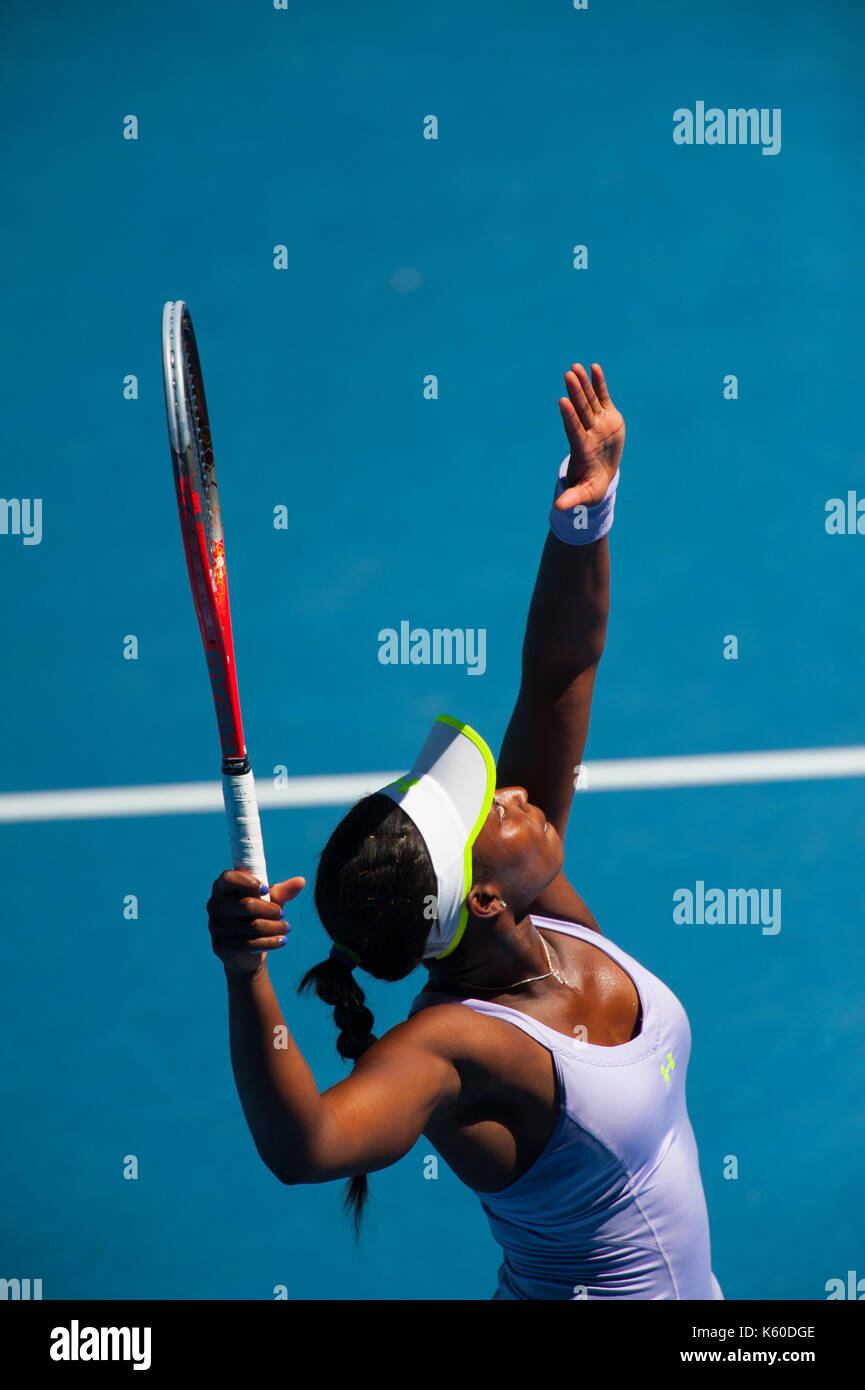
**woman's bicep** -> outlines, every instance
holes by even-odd
[[[460,1077],[455,1064],[434,1045],[429,1027],[411,1019],[385,1034],[357,1063],[351,1075],[322,1094],[321,1118],[315,1134],[311,1135],[302,1169],[292,1181],[307,1183],[324,1182],[387,1168],[411,1150],[438,1107],[455,1099],[460,1090]]]

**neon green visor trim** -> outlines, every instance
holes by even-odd
[[[473,879],[472,856],[472,847],[489,813],[496,790],[496,765],[490,749],[481,736],[468,725],[446,715],[440,715],[439,720],[448,724],[470,739],[482,754],[487,774],[487,783],[483,801],[475,823],[471,831],[465,847],[464,858],[464,872],[465,894],[461,909],[458,927],[451,943],[435,959],[442,959],[454,951],[461,941],[467,925],[469,912],[466,899],[471,888]]]

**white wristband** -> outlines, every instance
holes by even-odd
[[[607,534],[613,523],[615,496],[620,475],[617,469],[601,502],[594,506],[579,505],[569,510],[561,510],[553,506],[550,513],[550,530],[559,540],[572,545],[584,545],[597,541]],[[568,456],[560,466],[558,479],[554,493],[554,503],[566,490],[566,478],[569,461]]]

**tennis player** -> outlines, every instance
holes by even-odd
[[[589,374],[579,362],[565,375],[567,395],[558,402],[571,452],[561,466],[525,635],[521,686],[497,765],[481,735],[450,715],[437,718],[409,773],[355,805],[337,826],[320,856],[314,893],[316,909],[335,945],[300,983],[334,1008],[339,1054],[357,1063],[348,1077],[322,1093],[286,1026],[267,971],[267,953],[285,944],[284,907],[305,885],[299,876],[270,887],[270,902],[261,901],[259,880],[240,870],[221,874],[208,905],[213,947],[227,971],[232,1065],[246,1119],[263,1162],[287,1185],[350,1179],[347,1200],[358,1225],[366,1196],[367,1174],[397,1162],[423,1135],[478,1198],[504,1254],[494,1298],[531,1300],[614,1299],[722,1299],[711,1265],[707,1211],[685,1093],[691,1031],[682,1005],[663,983],[606,936],[563,872],[563,839],[587,735],[594,682],[604,645],[609,603],[609,541],[625,428],[596,363]],[[423,963],[429,975],[406,1020],[377,1040],[357,974],[399,981]]]

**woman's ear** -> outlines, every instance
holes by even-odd
[[[467,901],[470,912],[476,917],[486,919],[499,915],[507,906],[506,902],[502,899],[495,883],[474,883],[468,895]]]

